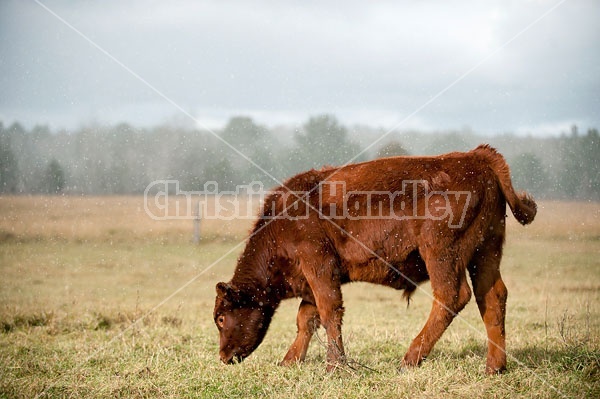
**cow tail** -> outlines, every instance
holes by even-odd
[[[486,157],[491,167],[495,174],[501,190],[516,220],[523,225],[527,225],[533,221],[537,212],[537,206],[534,200],[528,193],[524,192],[516,193],[511,182],[511,176],[509,167],[503,156],[490,146],[486,144],[478,146],[475,150]]]

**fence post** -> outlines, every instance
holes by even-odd
[[[199,244],[201,239],[200,232],[201,218],[202,220],[201,205],[199,200],[196,207],[196,210],[194,211],[193,226],[194,231],[193,238],[193,243],[195,244]]]

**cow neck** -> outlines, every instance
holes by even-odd
[[[276,263],[272,247],[264,244],[271,241],[266,239],[264,232],[260,232],[250,237],[242,255],[238,258],[237,266],[232,279],[231,284],[243,292],[251,296],[254,301],[277,307],[283,298],[284,288],[279,286],[280,281],[275,276]]]

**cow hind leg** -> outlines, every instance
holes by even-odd
[[[499,266],[502,253],[502,241],[499,237],[497,240],[489,242],[487,247],[478,251],[469,266],[469,270],[478,307],[486,329],[487,334],[488,350],[486,366],[486,374],[498,374],[506,370],[505,333],[505,322],[507,290],[500,274]]]
[[[435,344],[454,318],[464,307],[470,299],[471,291],[466,278],[466,270],[452,254],[446,254],[442,256],[434,256],[425,257],[426,266],[429,274],[434,298],[431,311],[428,319],[422,330],[412,342],[402,361],[404,366],[415,366],[420,364],[429,354]]]
[[[298,310],[297,319],[297,336],[284,358],[280,363],[280,365],[285,366],[290,365],[296,362],[301,362],[305,360],[306,355],[312,336],[318,328],[320,324],[319,313],[318,315],[317,307],[312,303],[302,300]]]

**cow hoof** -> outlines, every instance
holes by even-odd
[[[297,363],[297,361],[286,359],[285,359],[278,363],[278,366],[284,367],[288,367],[296,363]]]
[[[407,362],[404,358],[399,367],[398,366],[398,371],[400,374],[404,374],[415,368],[419,366],[419,363],[414,364],[416,363]]]
[[[405,367],[410,368],[418,366],[427,358],[423,356],[411,356],[409,352],[403,358],[401,367]]]
[[[400,365],[397,370],[399,374],[405,374],[409,372],[409,369],[413,368],[405,365]]]
[[[497,367],[486,366],[486,368],[485,373],[488,375],[501,375],[505,373],[506,372],[506,368],[505,366]]]

